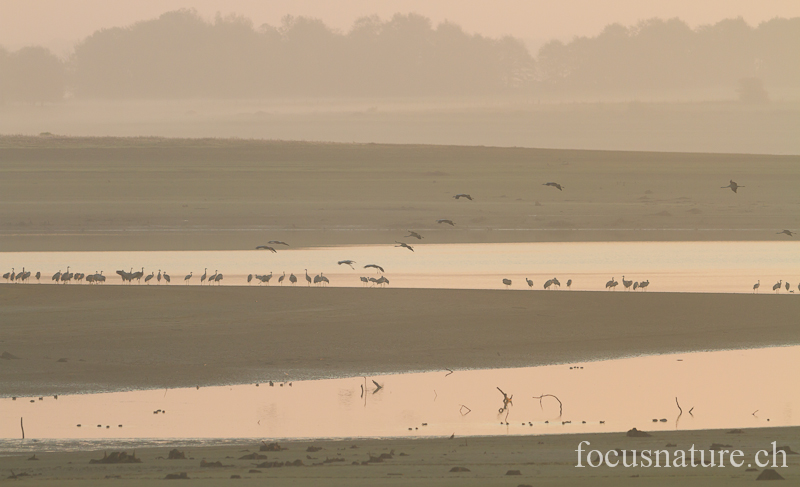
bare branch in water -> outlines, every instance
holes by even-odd
[[[563,404],[557,396],[550,394],[544,394],[540,396],[535,396],[532,398],[541,400],[540,401],[540,406],[543,410],[543,406],[542,401],[544,397],[552,397],[556,399],[559,403],[560,407],[559,415],[559,419],[563,414]]]

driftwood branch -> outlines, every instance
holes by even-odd
[[[25,439],[24,428],[23,423],[23,419],[21,416],[20,420],[20,424],[22,432],[22,439]]]
[[[461,405],[460,412],[461,415],[464,416],[468,415],[471,411],[472,410],[468,407],[464,405]],[[466,409],[466,412],[464,412],[464,409]]]
[[[446,377],[452,374],[453,372],[454,371],[448,368],[446,368],[444,369],[450,372],[444,376]]]
[[[682,415],[683,412],[678,401],[678,399],[679,398],[675,397],[676,404],[679,410],[681,415]]]
[[[560,418],[563,414],[563,404],[557,396],[550,394],[544,394],[540,396],[536,396],[532,397],[535,399],[539,399],[540,403],[540,406],[543,410],[543,406],[542,402],[544,397],[552,397],[558,401],[560,406],[559,417]]]

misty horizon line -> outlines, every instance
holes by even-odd
[[[72,42],[68,53],[63,50],[59,54],[41,43],[27,43],[14,49],[9,48],[5,45],[0,43],[0,49],[11,53],[15,53],[22,49],[34,47],[42,47],[63,61],[68,61],[73,54],[76,47],[97,33],[109,30],[122,29],[129,29],[137,25],[160,19],[166,15],[177,12],[186,12],[191,13],[207,23],[212,24],[222,21],[243,21],[253,27],[254,23],[248,15],[232,13],[225,15],[218,11],[211,19],[205,18],[198,14],[196,8],[180,8],[165,11],[160,15],[136,21],[123,26],[101,27],[90,34]],[[591,39],[597,37],[610,26],[619,25],[629,29],[640,26],[651,21],[679,21],[687,25],[689,24],[678,16],[668,17],[653,16],[641,19],[635,23],[626,25],[620,22],[612,22],[607,24],[600,31],[593,35],[573,35],[566,41],[556,37],[543,38],[538,50],[545,45],[552,42],[570,42],[580,39]],[[356,18],[348,30],[344,30],[329,26],[321,19],[315,16],[285,14],[281,20],[282,26],[294,19],[306,19],[323,24],[333,33],[340,35],[348,35],[355,29],[360,22],[365,20],[386,22],[379,14],[366,15]],[[767,20],[752,24],[748,23],[742,15],[725,17],[713,23],[703,23],[689,29],[696,30],[715,26],[726,21],[739,21],[751,28],[756,28],[761,25],[777,19],[788,20],[794,20],[800,17],[791,17],[775,16]],[[469,33],[465,31],[467,35],[492,39],[510,38],[522,42],[529,53],[533,54],[525,41],[528,37],[509,34],[498,36],[485,35],[478,32]],[[416,12],[411,11],[406,13],[397,12],[390,17],[415,15],[430,20],[430,18]],[[459,23],[445,20],[435,24],[437,28],[442,25],[452,25],[461,29]],[[262,23],[256,29],[272,28],[281,29],[269,23]]]
[[[442,22],[435,26],[430,18],[417,14],[396,14],[384,22],[377,16],[359,18],[345,34],[315,18],[286,16],[279,27],[263,24],[256,28],[249,18],[239,15],[217,16],[212,23],[200,17],[195,10],[179,9],[131,25],[98,30],[76,45],[75,52],[64,62],[45,47],[27,47],[11,53],[0,47],[0,104],[57,102],[69,98],[94,99],[133,99],[198,98],[242,99],[280,96],[305,97],[466,96],[596,94],[614,96],[657,91],[674,95],[681,92],[738,93],[740,102],[767,103],[772,89],[782,98],[799,96],[800,64],[795,62],[795,46],[800,45],[800,17],[771,19],[752,27],[740,17],[693,29],[679,18],[642,20],[630,27],[612,22],[595,37],[577,37],[566,43],[555,39],[543,45],[534,56],[521,40],[510,36],[495,38],[466,33],[457,23]]]

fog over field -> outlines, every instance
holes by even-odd
[[[118,27],[102,28],[79,40],[66,54],[35,45],[13,49],[0,48],[0,134],[28,134],[259,138],[351,142],[414,143],[592,149],[800,154],[800,65],[795,61],[794,46],[800,45],[800,17],[762,19],[754,24],[739,16],[694,26],[679,18],[649,18],[628,24],[612,23],[589,35],[531,43],[531,37],[474,33],[453,22],[415,13],[362,16],[343,29],[313,16],[284,16],[277,24],[257,24],[247,15],[221,14],[209,17],[194,9],[177,9]]]

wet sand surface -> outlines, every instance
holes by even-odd
[[[392,243],[413,229],[425,235],[425,243],[572,241],[789,240],[778,231],[800,227],[799,156],[626,152],[442,146],[316,143],[218,139],[5,137],[0,137],[0,171],[3,191],[0,197],[0,248],[4,251],[81,250],[212,250],[251,249],[273,239],[299,246]],[[743,187],[736,193],[724,188],[732,178]],[[475,200],[452,199],[458,193],[470,193]],[[437,219],[452,219],[456,226],[436,224]],[[542,184],[553,181],[562,184],[563,191]]]
[[[800,312],[800,300],[795,294],[769,295],[550,291],[385,289],[279,287],[119,286],[70,286],[4,285],[0,297],[0,320],[3,324],[0,349],[21,358],[0,361],[0,382],[2,395],[37,395],[72,392],[261,382],[282,377],[293,379],[442,369],[515,367],[574,362],[641,354],[753,347],[800,343],[796,318]]]
[[[48,453],[44,450],[32,450],[8,455],[0,451],[0,471],[30,474],[20,478],[27,485],[109,485],[150,485],[172,474],[186,473],[190,485],[219,485],[237,475],[241,477],[235,485],[286,485],[366,486],[399,485],[448,486],[588,485],[611,486],[631,484],[713,486],[748,485],[764,470],[745,471],[759,449],[772,451],[772,442],[799,451],[800,427],[746,429],[735,435],[722,430],[658,432],[647,438],[632,438],[620,433],[517,437],[462,437],[434,439],[402,439],[280,442],[281,451],[259,451],[259,442],[247,441],[227,446],[209,447],[176,446],[187,456],[185,460],[167,460],[171,447],[137,449],[135,453],[142,463],[105,465],[89,464],[90,459],[103,459],[104,451],[92,451]],[[708,450],[712,443],[723,443],[727,450],[741,449],[744,462],[742,466],[666,468],[629,468],[617,467],[577,468],[577,444],[589,440],[589,448],[605,452],[609,450],[674,450],[704,449],[708,464]],[[775,468],[791,486],[800,480],[800,455],[787,455],[787,468]],[[268,467],[259,465],[299,461],[303,466]],[[203,462],[220,462],[221,467],[200,467]],[[255,460],[241,459],[254,453],[266,457]],[[27,461],[35,451],[38,461]],[[380,462],[362,463],[383,456]],[[457,466],[469,471],[452,472]],[[520,475],[508,475],[516,469]]]
[[[297,247],[392,243],[411,229],[422,232],[426,243],[609,241],[786,240],[778,231],[800,227],[799,156],[725,155],[364,144],[337,144],[229,140],[109,139],[42,137],[0,137],[0,247],[1,251],[208,250],[251,249],[275,238]],[[257,382],[272,376],[303,378],[444,369],[526,366],[668,352],[800,344],[798,296],[696,294],[394,289],[173,288],[5,285],[0,294],[0,351],[19,357],[0,360],[0,395],[22,395]],[[120,475],[119,485],[145,485],[170,473],[186,472],[195,484],[216,485],[235,474],[246,478],[240,482],[282,485],[506,485],[619,485],[624,479],[651,484],[726,485],[749,482],[758,474],[740,469],[575,469],[575,449],[582,438],[601,448],[663,447],[667,442],[708,448],[712,442],[740,445],[749,457],[775,440],[797,450],[798,428],[773,428],[730,435],[722,431],[660,432],[651,438],[627,438],[619,433],[578,436],[313,442],[326,450],[305,452],[309,443],[286,443],[290,450],[267,453],[269,460],[317,463],[341,453],[346,461],[318,467],[281,467],[250,473],[256,462],[237,459],[255,450],[258,444],[193,449],[185,461],[160,460],[167,448],[136,450],[145,463],[130,465],[88,465],[102,452],[37,453],[38,462],[16,453],[0,457],[0,471],[29,472],[28,485],[92,485]],[[783,477],[798,479],[798,456],[791,455]],[[351,465],[392,450],[395,455],[379,464]],[[211,469],[198,466],[202,458],[236,466]],[[737,194],[723,188],[731,178],[743,186]],[[471,193],[475,201],[453,200],[456,193]],[[758,384],[742,384],[743,393],[757,393]],[[457,225],[443,229],[436,219],[452,219]],[[542,184],[550,180],[563,184],[563,191]],[[451,467],[464,465],[470,472],[450,473]],[[522,476],[505,476],[507,470],[520,470]]]

